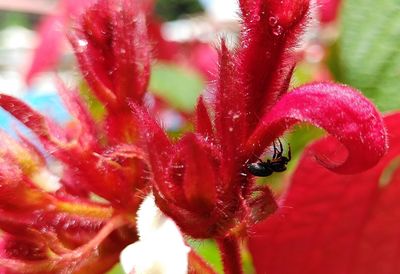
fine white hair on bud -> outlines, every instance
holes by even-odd
[[[179,229],[175,223],[161,212],[156,205],[152,193],[143,200],[137,215],[137,228],[140,240],[128,246],[120,253],[120,261],[125,273],[146,274],[183,274],[187,273],[188,267],[188,255],[190,248],[185,244],[184,239]]]

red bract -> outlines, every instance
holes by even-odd
[[[77,56],[83,75],[94,93],[106,106],[109,111],[119,111],[126,106],[127,100],[140,102],[146,90],[149,77],[150,53],[150,47],[147,34],[145,17],[140,6],[140,1],[132,1],[122,0],[120,1],[99,1],[88,9],[78,22],[69,36]]]
[[[94,273],[103,271],[115,262],[116,256],[123,247],[137,238],[133,225],[138,206],[149,190],[148,180],[151,180],[156,203],[165,214],[172,218],[184,233],[197,238],[215,238],[221,250],[225,273],[241,273],[238,239],[245,237],[249,229],[255,229],[254,224],[263,220],[277,210],[278,204],[267,186],[256,185],[249,165],[256,161],[287,130],[297,123],[304,122],[323,128],[339,142],[326,147],[335,151],[346,149],[347,153],[332,156],[322,145],[315,153],[318,162],[333,171],[346,174],[363,171],[374,166],[386,151],[386,132],[381,118],[375,107],[357,91],[347,86],[331,83],[317,83],[301,86],[287,93],[295,62],[294,50],[310,19],[310,2],[305,0],[272,0],[240,1],[243,16],[243,25],[239,46],[230,50],[222,39],[219,55],[219,68],[210,102],[200,97],[195,113],[195,129],[173,142],[142,104],[149,77],[150,49],[142,3],[128,0],[100,0],[82,12],[69,36],[84,76],[94,94],[106,106],[105,121],[96,124],[77,92],[70,91],[58,80],[60,94],[74,120],[64,128],[12,96],[0,95],[0,106],[14,116],[34,133],[52,159],[47,161],[25,136],[20,144],[5,135],[0,142],[0,228],[4,233],[0,265],[20,273],[34,273],[86,271]],[[56,184],[49,182],[51,160],[62,164],[62,174]],[[102,199],[102,203],[93,201],[93,194]],[[279,148],[279,157],[288,153]],[[89,268],[97,262],[96,269]]]
[[[146,23],[141,1],[115,0],[98,1],[85,12],[73,26],[73,31],[69,33],[69,38],[74,49],[82,72],[91,89],[100,101],[105,105],[107,112],[105,120],[109,139],[115,142],[129,139],[133,141],[136,137],[136,127],[132,126],[135,122],[126,102],[131,101],[141,104],[148,85],[150,69],[150,45],[147,32]]]
[[[95,258],[92,250],[99,250],[101,257],[105,256],[103,263],[99,264],[101,271],[110,267],[119,258],[115,253],[108,254],[108,249],[118,252],[128,243],[135,239],[135,235],[116,235],[113,243],[107,243],[106,239],[114,229],[125,230],[138,206],[143,196],[137,194],[143,191],[146,186],[143,177],[143,166],[141,152],[131,145],[113,147],[101,146],[94,132],[93,124],[79,99],[71,93],[64,97],[72,112],[82,123],[75,123],[74,134],[58,126],[20,101],[10,96],[0,95],[0,105],[31,129],[37,136],[49,153],[63,164],[63,176],[59,179],[49,171],[45,160],[38,150],[22,136],[23,143],[19,144],[6,135],[2,133],[0,173],[1,186],[0,191],[0,228],[12,236],[4,239],[6,243],[0,263],[19,273],[44,273],[66,269],[78,269],[89,263]],[[90,197],[91,192],[108,200],[107,203],[94,202]],[[48,250],[54,252],[56,256],[50,256]],[[43,256],[39,258],[34,254],[38,252]],[[32,252],[28,249],[23,246],[32,246]]]
[[[256,187],[246,165],[257,160],[270,144],[296,123],[307,122],[323,128],[338,139],[348,150],[348,156],[332,161],[318,154],[318,158],[322,164],[331,169],[343,173],[357,172],[373,167],[386,151],[386,136],[382,120],[375,107],[357,91],[349,87],[332,83],[309,84],[295,89],[287,93],[295,62],[293,51],[310,18],[310,6],[308,1],[241,1],[243,24],[239,47],[230,51],[223,40],[221,44],[218,79],[213,92],[216,96],[209,106],[200,98],[196,111],[196,133],[188,133],[176,142],[172,142],[146,111],[134,106],[135,113],[142,121],[143,142],[147,145],[148,155],[154,182],[154,193],[158,206],[179,225],[184,232],[194,237],[211,237],[222,239],[221,244],[233,245],[230,241],[232,235],[243,235],[248,227],[261,220],[276,210],[277,205],[268,187]],[[213,110],[213,115],[209,114],[208,109]],[[232,270],[236,266],[226,266]]]
[[[327,157],[342,157],[346,152],[338,148],[336,141],[330,138],[315,143],[308,148],[292,178],[290,186],[280,202],[282,208],[264,222],[257,225],[251,231],[249,243],[257,273],[291,274],[302,273],[316,274],[323,273],[375,274],[377,273],[394,274],[399,272],[399,251],[398,253],[400,211],[398,200],[400,188],[400,174],[398,158],[400,153],[400,113],[385,117],[385,121],[388,131],[390,150],[374,168],[356,175],[338,175],[320,166],[312,156],[312,152],[323,150]]]

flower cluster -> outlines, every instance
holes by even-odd
[[[135,228],[135,214],[147,191],[148,185],[143,153],[134,144],[138,137],[136,121],[128,106],[128,100],[141,106],[149,77],[150,50],[143,11],[134,1],[97,1],[91,6],[75,21],[69,37],[74,48],[83,74],[93,93],[104,104],[106,111],[102,123],[95,122],[82,97],[74,90],[68,90],[61,81],[57,80],[60,95],[74,119],[66,127],[62,127],[17,99],[6,95],[0,95],[0,105],[31,130],[37,137],[49,157],[45,157],[28,138],[21,136],[22,143],[18,144],[3,133],[1,155],[1,229],[7,233],[3,240],[3,253],[1,265],[20,273],[38,273],[64,271],[73,271],[94,263],[96,267],[91,273],[104,271],[114,265],[123,247],[137,239]],[[62,164],[62,172],[58,177],[52,173],[52,168],[57,162]],[[104,202],[96,201],[93,196],[100,197]]]
[[[60,94],[74,119],[65,127],[60,126],[19,100],[7,95],[0,95],[0,106],[28,127],[36,135],[48,157],[27,138],[21,135],[19,143],[2,133],[0,145],[0,227],[3,231],[0,265],[17,273],[88,273],[100,273],[112,267],[124,246],[138,239],[134,221],[140,204],[149,193],[153,193],[156,204],[166,216],[170,217],[184,234],[194,238],[211,238],[218,241],[226,273],[242,273],[237,241],[247,237],[249,231],[256,230],[257,225],[278,209],[278,204],[269,187],[257,185],[248,165],[256,161],[287,130],[299,122],[309,123],[324,129],[337,140],[335,147],[345,148],[348,152],[337,156],[320,149],[314,156],[325,169],[338,173],[347,174],[363,171],[374,166],[386,152],[386,132],[380,115],[374,106],[354,88],[334,83],[312,83],[289,90],[290,82],[296,62],[295,50],[312,18],[312,3],[306,0],[241,0],[242,27],[239,44],[231,49],[225,40],[221,40],[219,52],[219,68],[215,83],[210,86],[212,96],[199,98],[194,115],[195,130],[184,134],[177,140],[171,139],[144,103],[150,74],[151,47],[146,21],[146,1],[114,0],[98,0],[86,8],[72,23],[68,36],[74,50],[82,74],[94,96],[105,106],[104,119],[97,123],[77,91],[67,89],[61,81],[57,80]],[[197,256],[191,253],[189,268],[211,272]],[[54,175],[51,166],[60,162],[63,170],[59,176]],[[282,148],[277,151],[280,158],[284,152]],[[139,230],[140,238],[147,234]]]
[[[240,45],[232,51],[228,49],[223,39],[221,43],[218,80],[212,92],[215,96],[207,106],[203,97],[199,99],[196,111],[195,132],[187,133],[176,142],[172,142],[152,117],[138,107],[134,107],[135,115],[140,117],[143,136],[154,182],[153,189],[157,205],[169,216],[175,220],[184,233],[199,238],[220,238],[244,232],[255,223],[263,219],[278,207],[269,189],[256,186],[247,168],[247,164],[255,161],[286,130],[298,122],[307,122],[323,128],[338,139],[348,150],[347,160],[333,162],[318,156],[319,161],[330,169],[340,173],[358,172],[373,166],[384,153],[386,148],[385,131],[381,118],[375,107],[358,92],[349,87],[331,83],[317,83],[301,86],[288,93],[289,84],[295,63],[294,49],[310,19],[310,1],[242,1],[243,26]]]

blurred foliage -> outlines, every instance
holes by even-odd
[[[2,29],[11,26],[21,26],[29,28],[31,28],[33,24],[35,24],[39,17],[39,16],[35,15],[31,15],[24,13],[19,12],[3,11],[0,10],[0,29]]]
[[[202,7],[197,0],[158,0],[156,4],[156,13],[163,19],[167,21],[175,20],[179,18],[183,15],[188,14],[199,13],[203,11]]]
[[[205,85],[204,79],[196,72],[188,68],[174,64],[164,63],[161,62],[154,65],[152,69],[149,89],[151,92],[167,101],[172,107],[184,112],[192,112],[195,106],[198,97],[203,90]]]
[[[343,4],[341,16],[341,35],[331,60],[332,68],[338,81],[351,85],[359,89],[376,104],[381,111],[388,111],[400,108],[400,98],[399,94],[400,80],[400,0],[345,0]]]

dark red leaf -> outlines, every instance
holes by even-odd
[[[292,179],[291,185],[282,199],[279,212],[252,228],[249,243],[257,273],[292,274],[318,274],[322,273],[329,274],[345,273],[352,274],[397,274],[400,268],[400,260],[398,248],[400,240],[400,206],[398,199],[400,192],[400,172],[398,159],[400,152],[400,114],[395,114],[385,118],[389,134],[390,149],[379,164],[368,171],[355,175],[339,175],[319,166],[309,152],[323,147],[329,156],[345,155],[345,151],[338,148],[333,138],[325,139],[314,144],[306,151]]]

